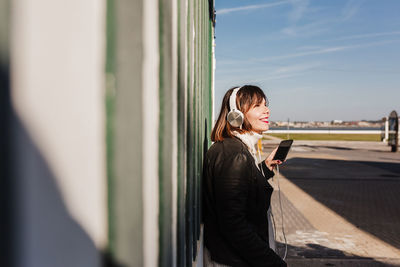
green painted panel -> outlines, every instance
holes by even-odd
[[[108,51],[106,69],[115,74],[114,94],[110,94],[110,105],[108,122],[112,130],[110,139],[112,148],[111,153],[111,167],[109,176],[110,220],[110,244],[113,260],[122,266],[143,266],[144,260],[143,243],[144,239],[143,224],[143,145],[143,100],[143,53],[143,0],[122,0],[109,2],[110,31],[108,33]]]
[[[113,185],[115,171],[114,170],[114,137],[113,133],[114,125],[115,99],[115,11],[114,0],[107,0],[106,13],[106,62],[105,66],[106,92],[105,98],[106,122],[106,157],[107,179],[108,213],[108,242],[107,255],[108,253],[110,258],[115,252],[115,224],[114,217],[115,219],[114,201],[114,183]]]
[[[159,47],[160,55],[159,78],[159,99],[160,107],[159,120],[159,153],[158,157],[159,167],[159,190],[160,194],[159,199],[159,247],[160,251],[159,260],[159,266],[172,266],[172,261],[173,257],[172,252],[173,245],[172,234],[172,171],[174,159],[172,157],[173,145],[173,121],[178,118],[173,118],[173,92],[175,88],[173,88],[173,80],[177,78],[172,76],[174,67],[172,58],[173,40],[172,18],[173,8],[171,1],[165,0],[159,0]]]
[[[209,140],[211,117],[211,74],[212,70],[211,59],[211,46],[210,37],[212,33],[212,25],[209,21],[208,1],[200,0],[189,1],[183,0],[178,0],[178,41],[178,74],[176,78],[178,82],[178,94],[177,99],[178,107],[178,134],[177,138],[178,150],[178,186],[177,191],[178,195],[177,248],[177,266],[190,266],[197,255],[197,245],[200,232],[201,212],[201,186],[202,168],[204,153],[210,144]],[[167,195],[170,194],[171,184],[166,174],[169,170],[166,158],[169,139],[168,132],[168,125],[173,118],[168,115],[172,112],[168,107],[169,100],[168,90],[171,79],[167,61],[170,45],[168,37],[170,29],[167,13],[170,6],[166,4],[167,0],[160,0],[160,34],[160,112],[159,146],[160,144],[159,158],[160,168],[159,172],[160,180],[160,266],[166,266],[170,261],[167,247],[169,243],[169,228],[171,218],[165,215],[171,211],[171,201]],[[193,28],[195,32],[195,39],[193,40]],[[186,12],[186,2],[188,10],[188,16]]]

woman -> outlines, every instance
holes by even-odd
[[[225,94],[218,119],[212,131],[211,140],[215,142],[208,151],[204,160],[203,195],[204,240],[205,244],[204,258],[205,266],[286,266],[285,262],[271,249],[268,243],[268,210],[273,189],[267,180],[274,175],[273,170],[275,165],[282,163],[273,159],[276,149],[259,165],[255,145],[262,136],[262,132],[269,129],[268,120],[270,113],[266,97],[262,90],[256,86],[247,85],[240,87],[232,88]]]

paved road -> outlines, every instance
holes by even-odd
[[[288,261],[290,266],[400,266],[400,153],[391,153],[389,147],[382,143],[373,142],[296,141],[285,164],[281,168],[281,175],[279,180],[275,177],[271,182],[276,189],[273,195],[272,209],[274,214],[280,253],[284,254],[284,237],[282,233],[282,223],[279,203],[278,180],[281,188],[281,201],[283,209],[284,225],[288,247]],[[278,144],[280,140],[268,140],[263,142],[263,152],[270,151]]]

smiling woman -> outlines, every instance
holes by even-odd
[[[273,189],[267,180],[274,175],[273,170],[275,166],[282,163],[278,160],[273,160],[276,149],[264,160],[260,160],[260,155],[255,148],[256,143],[262,137],[261,133],[269,129],[268,120],[270,113],[267,99],[263,91],[257,86],[246,85],[232,88],[226,92],[218,119],[211,135],[211,139],[215,142],[206,153],[203,171],[204,242],[205,246],[204,259],[205,266],[286,266],[286,263],[273,251],[274,242],[269,233],[269,224],[268,212]]]
[[[247,112],[247,116],[246,116],[249,121],[249,122],[253,127],[253,131],[257,132],[261,134],[269,129],[269,122],[268,120],[270,113],[268,106],[265,99],[263,99],[261,103],[255,105]]]
[[[232,132],[235,131],[241,134],[250,131],[252,131],[260,133],[269,129],[268,120],[270,112],[268,106],[269,103],[263,91],[258,86],[246,85],[241,87],[234,87],[228,90],[224,96],[219,116],[215,126],[212,131],[211,138],[212,141],[222,141],[226,137],[231,137],[233,136]],[[242,125],[238,127],[233,126],[232,123],[227,123],[228,118],[228,114],[232,109],[235,109],[245,114]],[[239,89],[236,94],[236,98],[231,105],[230,101],[231,97],[234,93],[235,89]],[[236,105],[235,108],[231,108],[231,106]]]

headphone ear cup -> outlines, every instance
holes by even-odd
[[[242,112],[238,110],[234,109],[230,111],[227,116],[227,120],[229,123],[230,124],[235,127],[239,127],[243,124],[244,120],[244,116]]]

